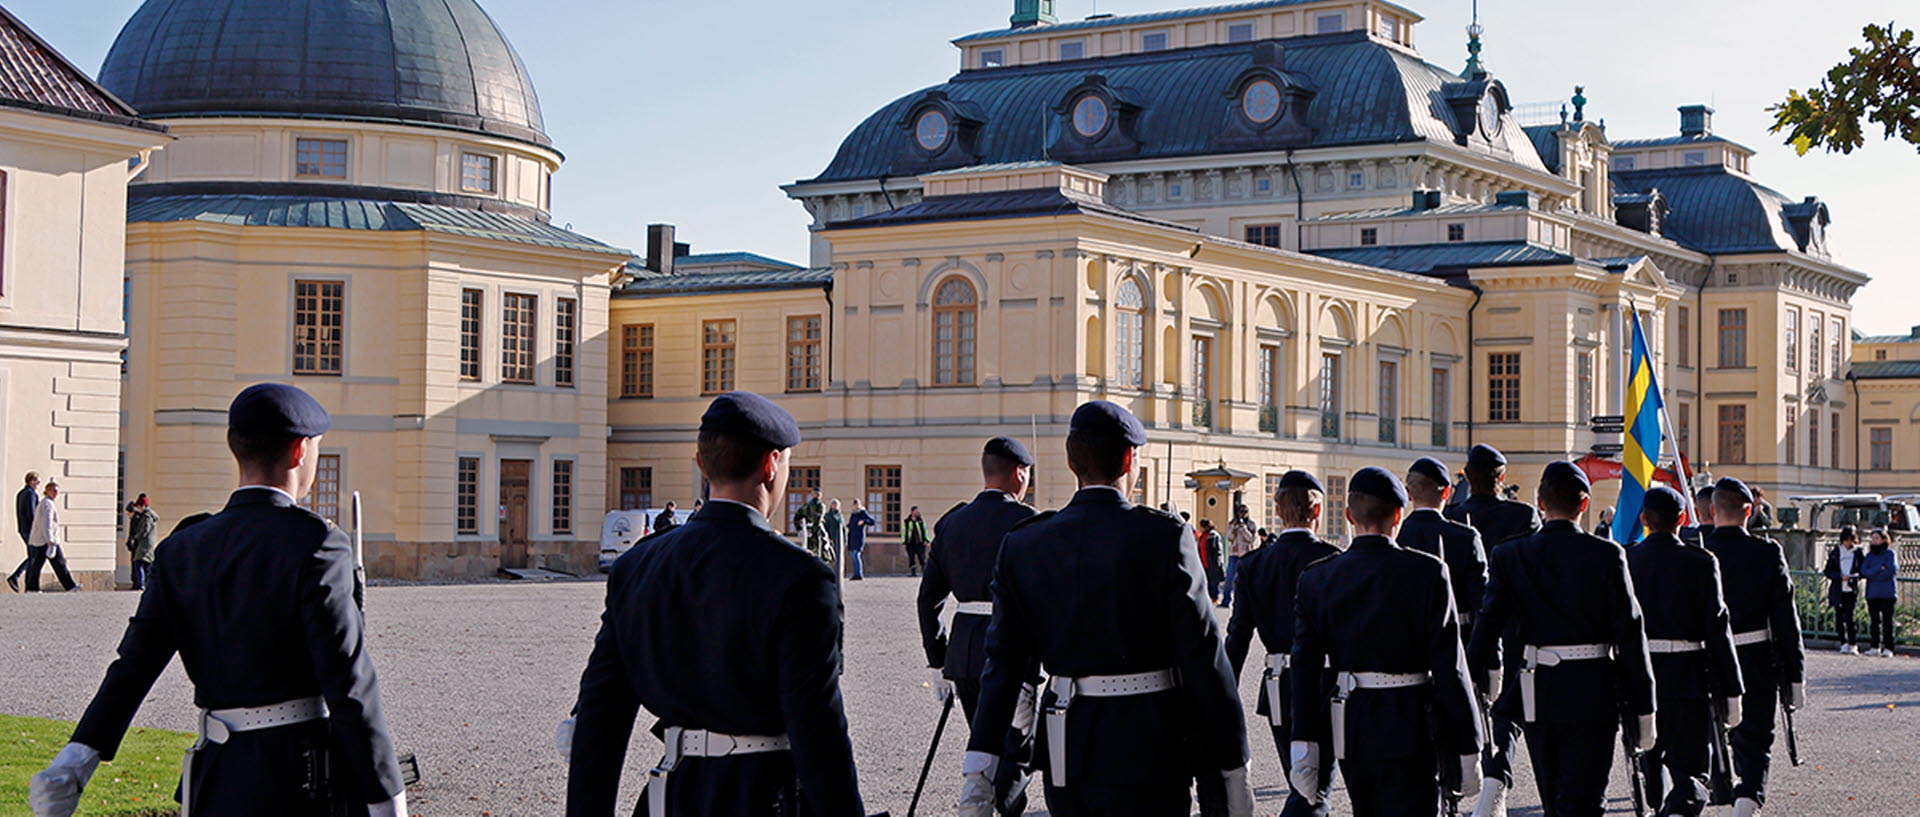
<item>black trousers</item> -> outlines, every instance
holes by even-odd
[[[1745,692],[1741,700],[1742,722],[1731,731],[1729,740],[1735,779],[1734,798],[1749,798],[1764,805],[1770,767],[1771,749],[1775,735],[1775,720],[1778,703],[1778,682],[1773,671],[1748,672],[1751,662],[1742,661]]]
[[[1490,723],[1492,734],[1482,756],[1482,770],[1485,778],[1497,779],[1509,789],[1513,786],[1512,767],[1512,754],[1520,743],[1522,731],[1519,723],[1495,712],[1490,714]]]
[[[1895,642],[1894,613],[1895,599],[1867,599],[1870,624],[1870,646],[1893,650]]]
[[[1048,813],[1054,817],[1190,817],[1193,802],[1186,784],[1103,785],[1074,782],[1066,789],[1054,787],[1049,776],[1045,791]]]
[[[1641,757],[1641,771],[1647,782],[1647,798],[1650,806],[1657,806],[1660,817],[1698,817],[1707,804],[1709,763],[1712,738],[1712,712],[1707,701],[1661,698],[1658,702],[1656,717],[1657,737],[1655,747]],[[1667,792],[1662,773],[1663,769],[1670,774],[1673,789]]]
[[[1440,813],[1440,791],[1433,759],[1429,754],[1413,757],[1382,760],[1346,759],[1339,761],[1339,767],[1347,782],[1346,789],[1350,798],[1354,817],[1433,817]]]
[[[1856,594],[1844,594],[1835,597],[1831,604],[1835,617],[1836,632],[1841,643],[1847,645],[1857,645],[1857,622],[1855,615],[1857,601]]]
[[[28,592],[38,592],[40,588],[40,580],[43,566],[50,563],[57,579],[65,590],[71,591],[77,586],[69,572],[63,552],[56,550],[49,556],[50,546],[28,546],[29,555],[26,570],[26,588]]]
[[[800,801],[791,752],[771,752],[732,757],[710,758],[683,758],[670,775],[667,788],[667,811],[671,814],[697,814],[712,817],[797,817],[808,812]],[[649,817],[649,798],[643,787],[633,812],[636,817]]]
[[[926,545],[905,545],[904,549],[908,558],[908,566],[910,573],[916,573],[925,568],[926,556]]]
[[[1537,721],[1526,726],[1525,738],[1546,817],[1598,817],[1604,813],[1606,792],[1619,725],[1611,719],[1601,720],[1557,722]]]
[[[1289,794],[1280,813],[1280,817],[1326,817],[1330,812],[1326,795],[1331,789],[1334,776],[1333,750],[1330,742],[1321,743],[1322,767],[1319,780],[1319,789],[1323,796],[1320,804],[1311,803],[1291,788],[1290,777],[1285,778],[1288,782]],[[1286,726],[1272,727],[1268,721],[1279,752],[1279,759],[1284,772],[1290,775],[1291,769],[1290,730]],[[1283,697],[1288,694],[1283,680]]]
[[[325,722],[320,721],[232,734],[225,743],[210,743],[195,755],[192,770],[192,814],[201,817],[242,817],[261,814],[265,804],[271,804],[270,813],[292,817],[366,817],[368,798],[342,779],[349,765],[333,751]]]

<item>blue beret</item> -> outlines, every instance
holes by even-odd
[[[1754,497],[1750,489],[1743,481],[1733,477],[1723,477],[1714,484],[1716,496],[1722,491],[1730,492],[1739,495],[1744,503],[1751,505],[1754,501]]]
[[[1014,438],[1002,436],[990,439],[985,445],[983,453],[1014,461],[1020,465],[1029,466],[1034,465],[1034,460],[1021,442]]]
[[[1124,442],[1127,446],[1138,447],[1146,444],[1147,438],[1142,425],[1127,409],[1108,401],[1094,400],[1083,404],[1076,409],[1070,421],[1070,434],[1115,442]]]
[[[1684,506],[1684,499],[1679,493],[1670,487],[1663,485],[1656,485],[1645,493],[1643,500],[1643,509],[1652,510],[1667,516],[1677,516]]]
[[[1283,489],[1302,488],[1326,493],[1322,483],[1312,474],[1306,471],[1296,469],[1286,472],[1281,478],[1277,487]]]
[[[700,432],[712,432],[728,437],[751,439],[775,449],[792,448],[802,440],[796,420],[786,410],[766,398],[751,392],[737,391],[720,395],[714,399],[702,417]]]
[[[1374,466],[1369,466],[1356,471],[1349,480],[1348,487],[1349,493],[1369,496],[1391,503],[1397,507],[1405,507],[1408,503],[1408,496],[1400,479],[1387,470]]]
[[[1581,468],[1566,460],[1557,460],[1548,464],[1542,473],[1541,480],[1542,485],[1551,485],[1562,491],[1576,488],[1582,492],[1591,493],[1592,488],[1590,479]]]
[[[228,422],[231,430],[256,438],[291,437],[313,437],[322,435],[330,429],[330,416],[317,400],[297,387],[278,383],[261,383],[249,387],[240,392],[230,404]]]
[[[1496,448],[1485,444],[1476,444],[1470,450],[1467,462],[1468,467],[1483,471],[1507,465],[1507,461],[1503,454]]]
[[[1422,457],[1415,461],[1409,468],[1409,476],[1417,474],[1427,478],[1441,486],[1447,486],[1451,482],[1445,465],[1435,458],[1429,457]]]

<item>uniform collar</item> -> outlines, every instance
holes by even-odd
[[[744,520],[757,527],[772,531],[764,515],[757,509],[735,500],[714,497],[708,500],[688,521],[699,520],[722,520],[729,519]]]
[[[1542,525],[1543,530],[1549,527],[1557,527],[1578,529],[1579,527],[1574,520],[1560,519],[1558,520],[1543,520]]]
[[[1424,507],[1418,507],[1409,512],[1408,516],[1424,512],[1438,515],[1442,512],[1438,508]]]
[[[999,501],[1011,503],[1015,501],[1010,494],[999,489],[985,488],[976,497],[976,501]]]
[[[1683,544],[1675,534],[1660,532],[1650,532],[1646,537],[1641,540],[1641,544]]]
[[[293,507],[299,502],[289,493],[277,487],[262,485],[245,485],[236,489],[230,497],[229,506],[256,504],[270,504],[281,507]]]
[[[1069,504],[1124,504],[1126,499],[1116,487],[1105,485],[1098,485],[1084,487],[1077,490]]]
[[[1398,549],[1399,546],[1386,536],[1377,534],[1362,534],[1352,537],[1348,547],[1349,551],[1359,550],[1386,549]]]
[[[1311,538],[1315,535],[1311,528],[1292,527],[1281,530],[1278,535],[1284,537],[1293,534],[1297,534]]]

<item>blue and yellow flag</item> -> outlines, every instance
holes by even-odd
[[[1625,416],[1626,431],[1622,455],[1622,486],[1613,522],[1613,539],[1624,545],[1637,541],[1645,534],[1639,518],[1645,493],[1653,485],[1656,468],[1663,449],[1662,417],[1663,401],[1637,310],[1632,313],[1632,347],[1625,398]]]

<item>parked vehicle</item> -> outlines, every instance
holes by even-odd
[[[1861,529],[1884,528],[1892,532],[1920,532],[1920,512],[1913,503],[1920,499],[1920,495],[1908,494],[1888,496],[1864,494],[1806,495],[1789,497],[1788,501],[1805,508],[1804,519],[1797,520],[1812,530],[1836,530],[1848,523]],[[1781,519],[1783,524],[1789,523],[1789,519]]]
[[[603,521],[600,543],[599,566],[601,572],[607,572],[615,559],[626,552],[636,542],[652,533],[654,523],[660,511],[648,509],[609,511]],[[692,511],[676,510],[673,515],[678,523],[683,524],[691,517]]]

